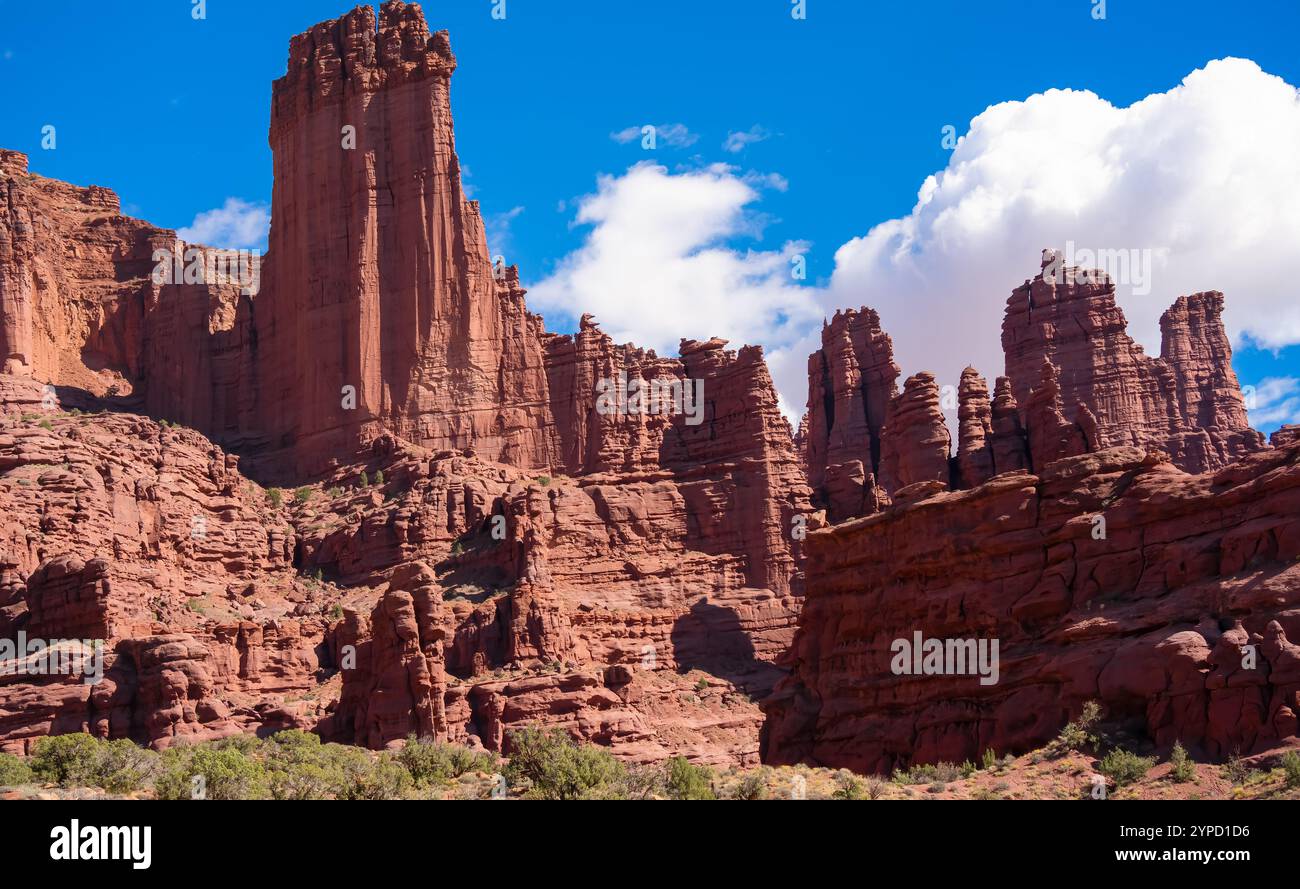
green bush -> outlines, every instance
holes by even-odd
[[[382,470],[378,470],[375,475],[374,480],[374,484],[377,486],[383,486],[385,483],[385,479],[384,474]]]
[[[266,495],[268,504],[274,508],[278,508],[282,505],[283,494],[281,490],[277,488],[272,488],[267,490]]]
[[[76,733],[39,738],[34,744],[30,764],[32,772],[38,780],[57,784],[63,787],[84,786],[93,784],[97,775],[100,753],[98,741],[88,734]]]
[[[563,730],[526,727],[510,732],[510,759],[505,771],[506,780],[513,786],[527,782],[528,788],[524,796],[529,798],[558,800],[563,799],[610,798],[626,778],[626,769],[609,751],[593,746],[578,746]]]
[[[683,757],[671,757],[668,762],[666,772],[666,789],[670,798],[681,800],[712,800],[717,798],[712,787],[713,771],[707,767],[693,765]]]
[[[302,504],[307,503],[311,498],[313,494],[313,490],[308,486],[303,486],[296,489],[294,493],[294,496],[297,503]]]
[[[1134,782],[1145,776],[1155,763],[1155,758],[1142,757],[1117,747],[1106,755],[1101,761],[1098,767],[1100,773],[1112,779],[1118,788]]]
[[[1175,781],[1182,782],[1188,782],[1194,780],[1196,776],[1195,764],[1189,757],[1185,749],[1180,742],[1176,742],[1170,756],[1171,774]]]
[[[21,784],[30,783],[33,779],[32,771],[29,765],[21,758],[12,754],[0,753],[0,786],[12,786]]]
[[[270,796],[267,774],[263,764],[243,751],[244,744],[233,743],[224,745],[173,746],[163,753],[161,773],[155,782],[156,793],[160,799],[193,799],[193,778],[203,776],[205,798],[214,800],[261,799]]]
[[[744,776],[737,786],[730,792],[730,798],[738,800],[765,800],[769,796],[765,772],[761,769]]]
[[[278,732],[264,743],[265,758],[264,762],[270,794],[275,799],[334,799],[344,793],[349,783],[348,763],[354,760],[360,763],[368,758],[364,751],[335,744],[322,744],[317,735],[296,729]]]
[[[1281,758],[1281,764],[1284,771],[1286,786],[1289,788],[1294,788],[1300,785],[1300,755],[1293,751],[1289,751]]]
[[[34,745],[30,771],[38,780],[56,783],[63,787],[86,786],[100,787],[113,793],[128,793],[142,789],[157,772],[159,759],[156,753],[139,747],[128,740],[101,741],[86,734],[78,733],[41,738]]]
[[[994,748],[990,747],[985,749],[982,758],[982,765],[985,770],[991,770],[996,766],[997,758]]]
[[[837,788],[832,794],[832,799],[853,800],[861,800],[867,798],[867,789],[863,782],[851,772],[845,769],[840,769],[835,776]]]
[[[421,788],[446,783],[470,772],[493,772],[496,768],[496,758],[490,753],[474,751],[462,746],[435,742],[428,739],[419,739],[413,734],[408,737],[406,745],[397,755],[397,759],[413,778],[416,787]]]
[[[969,772],[965,771],[965,767],[948,762],[941,762],[937,764],[919,764],[903,770],[896,770],[893,776],[895,783],[911,785],[916,785],[930,783],[949,783],[968,776],[974,769],[973,765],[966,764],[969,768]]]
[[[548,476],[540,476],[535,480],[542,486],[548,486],[552,479]]]
[[[161,758],[154,751],[142,748],[126,738],[100,743],[100,750],[95,779],[95,784],[113,793],[130,793],[143,789],[158,773]]]
[[[362,470],[359,475],[359,486],[365,488],[363,487],[368,487],[370,483],[368,473],[364,470]]]
[[[1096,747],[1098,740],[1092,730],[1100,720],[1101,710],[1099,703],[1095,701],[1088,701],[1084,705],[1079,718],[1067,724],[1062,730],[1057,739],[1058,745],[1066,751],[1077,751],[1089,747]]]
[[[348,800],[373,800],[400,799],[410,791],[414,783],[411,774],[388,753],[381,754],[373,760],[359,749],[360,757],[348,756],[343,762],[344,784],[337,798]]]

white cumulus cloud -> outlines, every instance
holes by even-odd
[[[1006,298],[1015,286],[1038,272],[1041,247],[1129,251],[1145,267],[1117,282],[1117,298],[1128,319],[1131,335],[1153,355],[1159,352],[1158,316],[1181,294],[1218,289],[1226,294],[1225,323],[1236,344],[1251,341],[1272,349],[1300,341],[1300,112],[1298,90],[1246,60],[1225,58],[1189,74],[1179,86],[1121,109],[1088,91],[1055,90],[991,107],[974,119],[943,170],[927,178],[909,216],[884,222],[839,248],[832,283],[823,300],[827,309],[866,304],[878,309],[906,374],[927,368],[952,385],[968,362],[991,378],[1004,372],[999,330]]]
[[[198,213],[190,225],[177,230],[178,237],[187,242],[225,249],[265,249],[270,223],[270,210],[265,204],[248,202],[231,196],[225,202],[222,207]]]
[[[791,345],[820,323],[822,312],[809,288],[801,287],[792,274],[794,257],[808,247],[793,241],[777,249],[737,248],[734,243],[761,235],[759,224],[746,208],[760,198],[756,187],[724,164],[673,174],[661,166],[641,162],[618,176],[600,176],[596,192],[579,200],[576,224],[591,227],[582,246],[561,261],[552,275],[529,288],[529,305],[576,315],[589,311],[615,340],[655,349],[660,355],[676,355],[680,339],[721,336],[735,345],[760,344],[777,349]],[[792,404],[803,404],[802,394]]]
[[[599,181],[597,192],[580,201],[577,223],[592,226],[584,244],[532,291],[530,302],[576,314],[593,311],[615,338],[675,353],[677,338],[715,335],[764,346],[786,411],[795,421],[806,405],[806,356],[820,346],[821,320],[841,308],[865,305],[878,309],[906,376],[927,369],[951,385],[969,363],[991,379],[1004,371],[1000,334],[1005,301],[1014,287],[1038,272],[1041,248],[1073,246],[1077,256],[1120,250],[1136,261],[1116,283],[1131,335],[1153,355],[1159,352],[1158,316],[1180,295],[1211,289],[1226,293],[1225,321],[1235,344],[1277,349],[1300,341],[1300,99],[1295,88],[1245,59],[1223,59],[1190,73],[1180,85],[1121,109],[1089,91],[1054,90],[990,107],[973,120],[944,168],[925,179],[910,214],[871,226],[838,248],[833,276],[825,287],[799,286],[790,279],[790,258],[808,245],[788,244],[776,251],[738,250],[737,238],[755,233],[752,207],[764,189],[787,187],[780,175],[739,174],[727,166],[673,172],[646,163]],[[1254,422],[1266,427],[1280,417],[1296,417],[1296,392],[1280,389],[1290,375],[1260,382]]]

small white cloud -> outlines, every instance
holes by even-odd
[[[177,230],[178,237],[187,242],[225,249],[265,249],[270,223],[270,210],[264,203],[252,203],[230,196],[221,208],[205,211],[198,214],[190,225]]]
[[[683,123],[669,123],[653,125],[656,145],[661,144],[675,148],[683,148],[688,147],[698,141],[699,136],[688,129]],[[610,138],[620,144],[627,144],[645,137],[644,126],[631,126],[611,133]]]
[[[770,138],[770,133],[764,128],[756,124],[747,131],[730,131],[722,146],[723,150],[732,153],[738,153],[742,151],[749,145],[758,143]]]
[[[1265,429],[1286,424],[1300,423],[1300,379],[1293,377],[1269,377],[1261,380],[1252,387],[1246,387],[1245,391],[1250,423],[1254,428]]]
[[[756,188],[768,188],[781,192],[787,192],[789,185],[788,180],[779,173],[759,173],[755,171],[748,171],[743,177],[745,182]]]

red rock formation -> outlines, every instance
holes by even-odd
[[[576,337],[550,335],[527,309],[515,269],[491,267],[477,204],[463,197],[447,92],[455,63],[445,33],[430,34],[417,6],[391,2],[318,25],[292,41],[287,73],[275,84],[270,138],[276,163],[271,248],[255,289],[155,278],[154,253],[178,247],[173,234],[118,215],[115,196],[28,176],[20,155],[0,157],[10,211],[0,218],[0,334],[10,368],[35,380],[0,376],[0,397],[14,422],[0,438],[0,463],[19,484],[0,491],[11,517],[0,540],[0,627],[107,640],[107,678],[91,692],[57,677],[13,684],[7,695],[32,699],[20,720],[0,723],[0,744],[18,748],[42,732],[80,729],[155,743],[295,724],[368,746],[390,746],[414,732],[502,748],[510,725],[546,721],[644,760],[680,752],[720,764],[757,759],[758,699],[771,690],[798,611],[800,529],[809,521],[808,489],[759,348],[727,350],[724,340],[683,341],[678,359],[614,343],[586,317]],[[192,426],[243,454],[242,462],[197,433],[123,414],[75,418],[60,411],[110,393],[114,403]],[[643,381],[672,396],[666,410],[601,400],[616,380]],[[302,502],[275,506],[242,472],[267,480],[322,480]],[[57,330],[33,319],[64,318]]]
[[[989,395],[987,383],[974,368],[967,367],[963,372],[958,391],[959,442],[957,456],[957,467],[960,486],[966,487],[978,486],[996,474],[993,447],[993,410]]]
[[[793,673],[766,704],[765,762],[802,762],[882,772],[913,762],[978,760],[983,751],[1021,752],[1044,744],[1090,699],[1100,700],[1111,719],[1137,719],[1159,745],[1182,743],[1214,758],[1266,749],[1296,735],[1300,672],[1291,638],[1300,636],[1296,605],[1300,598],[1300,448],[1290,444],[1252,456],[1215,474],[1188,476],[1161,459],[1133,448],[1116,448],[1049,463],[1036,475],[1003,475],[971,491],[953,492],[808,535],[808,594],[792,653]],[[974,675],[897,675],[893,670],[894,639],[912,640],[917,631],[926,639],[999,640],[998,682],[986,686]],[[1239,647],[1257,645],[1258,664],[1247,669]]]
[[[1058,387],[1068,423],[1080,421],[1070,412],[1076,404],[1086,407],[1096,419],[1096,435],[1101,447],[1124,445],[1159,448],[1170,454],[1175,464],[1189,472],[1207,472],[1266,446],[1261,436],[1249,427],[1237,381],[1230,364],[1231,350],[1221,322],[1222,293],[1200,293],[1180,298],[1161,319],[1163,341],[1161,359],[1152,359],[1127,335],[1124,315],[1115,302],[1115,286],[1103,272],[1061,267],[1059,255],[1044,250],[1044,272],[1014,291],[1008,301],[1002,336],[1008,378],[1025,420],[1031,390],[1039,385],[1043,364],[1050,361],[1059,373]]]
[[[907,378],[902,391],[892,398],[887,413],[883,432],[880,465],[880,480],[883,487],[894,495],[903,488],[919,482],[940,482],[945,488],[951,479],[949,462],[951,442],[940,405],[939,390],[932,373],[921,373]]]
[[[865,308],[838,312],[822,329],[822,348],[809,357],[809,395],[804,431],[800,437],[801,449],[809,480],[819,504],[827,507],[833,520],[844,519],[875,508],[878,497],[874,484],[880,473],[881,435],[900,371],[894,361],[891,340],[881,329],[878,313]]]

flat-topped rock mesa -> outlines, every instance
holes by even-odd
[[[822,348],[810,356],[807,412],[798,442],[817,504],[826,508],[833,522],[870,513],[900,496],[912,500],[924,491],[916,483],[955,489],[972,488],[1001,473],[1037,467],[1061,458],[1119,445],[1164,451],[1175,466],[1189,473],[1209,472],[1268,447],[1262,435],[1249,426],[1243,395],[1231,366],[1231,348],[1222,323],[1223,294],[1209,291],[1180,297],[1161,318],[1162,356],[1150,359],[1127,334],[1125,317],[1115,301],[1115,285],[1104,272],[1060,267],[1056,253],[1044,250],[1043,272],[1014,291],[1008,301],[1001,336],[1007,363],[990,399],[988,381],[968,367],[956,388],[955,404],[941,405],[941,390],[933,376],[923,372],[907,379],[900,392],[891,341],[872,309],[840,311],[822,327]],[[942,407],[956,408],[957,447],[954,455]]]

